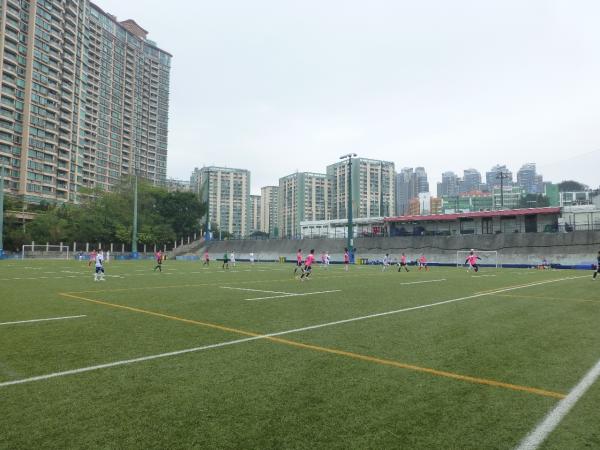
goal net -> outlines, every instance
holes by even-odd
[[[491,267],[500,268],[501,266],[499,258],[499,255],[497,251],[474,251],[474,254],[482,258],[478,262],[479,265],[487,267]],[[465,266],[464,265],[467,258],[471,251],[464,251],[460,250],[462,251],[457,251],[456,259],[456,263],[457,267]]]
[[[39,245],[22,245],[22,259],[30,258],[47,259],[69,259],[69,247],[66,245]]]

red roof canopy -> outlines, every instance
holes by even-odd
[[[446,214],[424,215],[411,215],[385,218],[384,222],[407,222],[430,221],[453,221],[464,218],[504,217],[509,216],[539,215],[548,214],[559,214],[561,209],[560,207],[543,207],[539,208],[529,208],[506,210],[483,211]]]

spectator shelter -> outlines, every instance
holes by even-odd
[[[420,215],[414,215],[385,218],[386,234],[390,236],[432,236],[436,235],[445,236],[472,234],[525,233],[548,232],[557,232],[561,208],[557,207],[544,207],[522,209],[470,212],[450,214]]]

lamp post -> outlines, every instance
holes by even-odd
[[[348,202],[347,211],[348,226],[347,241],[347,247],[349,252],[352,252],[353,242],[353,222],[352,199],[352,158],[358,155],[355,153],[350,153],[340,157],[341,161],[342,160],[346,159],[348,163],[348,173],[347,184],[348,188],[347,193]]]
[[[132,248],[132,257],[137,260],[138,257],[138,246],[137,248],[138,240],[138,181],[137,170],[134,176],[134,198],[133,215]]]
[[[4,206],[3,207],[4,201],[4,166],[0,164],[0,260],[3,256],[3,226],[4,214],[3,210]]]
[[[210,213],[210,169],[208,169],[207,172],[206,196],[206,227],[205,240],[209,240],[211,237],[210,232],[211,234]]]

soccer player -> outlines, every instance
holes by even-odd
[[[328,269],[330,264],[330,256],[328,252],[325,252],[325,269]]]
[[[348,271],[350,259],[348,248],[344,248],[344,270],[347,271]]]
[[[314,249],[311,249],[309,254],[306,259],[304,263],[304,267],[300,279],[302,281],[306,281],[312,272],[312,265],[315,259],[314,254]]]
[[[105,274],[103,265],[104,261],[104,256],[102,251],[100,249],[100,252],[96,254],[94,259],[95,263],[95,268],[94,281],[105,281]]]
[[[321,263],[323,267],[325,264],[325,252],[322,252],[321,255]]]
[[[297,262],[296,266],[294,270],[294,275],[296,275],[298,269],[302,270],[303,257],[301,249],[298,249],[296,257],[297,258]]]
[[[254,254],[252,251],[249,255],[249,257],[251,265],[254,265]]]
[[[206,250],[204,254],[204,260],[203,265],[209,266],[210,259],[208,251]]]
[[[162,266],[163,256],[161,251],[159,249],[155,254],[155,259],[157,264],[154,268],[154,273],[158,268],[159,272],[162,272]]]
[[[474,249],[471,249],[471,250],[467,257],[465,261],[465,265],[466,264],[468,263],[469,267],[468,266],[467,271],[468,273],[472,267],[475,272],[478,272],[479,268],[477,261],[482,259],[479,256],[475,254]]]
[[[386,253],[383,259],[382,265],[382,272],[386,270],[389,266],[389,255],[390,254]]]
[[[405,254],[403,252],[400,259],[399,267],[398,268],[398,272],[401,272],[401,269],[404,268],[406,272],[410,272],[409,271],[407,267],[407,259]]]
[[[235,253],[233,250],[230,255],[230,260],[232,264],[233,268],[234,267],[236,266]]]
[[[91,267],[93,263],[94,263],[96,259],[97,253],[95,249],[93,249],[91,253],[89,255],[88,267]]]
[[[600,251],[598,252],[597,261],[596,270],[593,275],[593,279],[595,280],[598,274],[599,272],[600,274]]]
[[[224,260],[222,267],[224,269],[229,269],[229,256],[227,252],[228,251],[226,251],[223,256],[223,262]]]
[[[424,254],[422,254],[418,261],[419,266],[418,271],[421,271],[422,267],[423,269],[424,267],[425,271],[429,271],[428,265],[427,264],[427,260]]]

